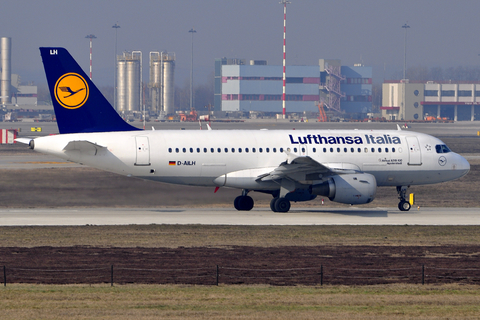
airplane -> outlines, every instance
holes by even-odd
[[[233,200],[236,210],[248,211],[254,207],[254,201],[248,194],[253,191],[272,195],[270,207],[273,212],[289,212],[292,202],[310,201],[319,196],[326,197],[335,202],[353,205],[366,204],[373,201],[378,187],[396,187],[399,199],[398,208],[402,211],[410,211],[411,203],[407,200],[406,193],[409,186],[439,183],[459,178],[469,173],[470,165],[466,159],[450,150],[441,140],[430,135],[402,130],[397,125],[397,130],[207,130],[200,131],[170,130],[141,130],[125,122],[108,102],[66,49],[57,47],[40,48],[60,134],[33,138],[18,138],[17,141],[27,144],[35,151],[56,156],[63,159],[122,175],[172,184],[215,187],[215,192],[222,187],[241,189],[241,194]],[[74,88],[75,95],[64,96],[65,87]]]

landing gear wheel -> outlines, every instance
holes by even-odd
[[[278,197],[274,198],[273,198],[270,203],[270,207],[273,212],[277,212],[275,208],[275,204],[278,198]]]
[[[288,212],[290,208],[290,201],[284,198],[278,198],[275,202],[275,211],[278,212]]]
[[[253,199],[249,196],[237,196],[234,201],[234,208],[240,211],[249,211],[253,208],[254,204],[254,203]]]
[[[407,201],[401,201],[398,206],[399,210],[404,211],[409,211],[411,207],[410,203]]]

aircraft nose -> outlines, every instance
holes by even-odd
[[[459,173],[459,177],[462,177],[467,174],[470,170],[470,165],[468,161],[463,157],[459,155],[457,155],[453,165],[455,170]]]

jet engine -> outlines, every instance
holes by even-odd
[[[364,204],[372,202],[375,196],[377,187],[375,178],[373,175],[366,173],[359,173],[357,174],[348,174],[336,175],[321,183],[320,184],[312,185],[309,190],[312,195],[318,195],[328,197],[331,201],[348,204]]]

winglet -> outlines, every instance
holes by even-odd
[[[48,84],[60,134],[61,133],[103,132],[120,131],[133,131],[139,129],[130,125],[124,121],[89,78],[69,53],[66,49],[57,47],[42,47],[40,50],[44,66]]]

